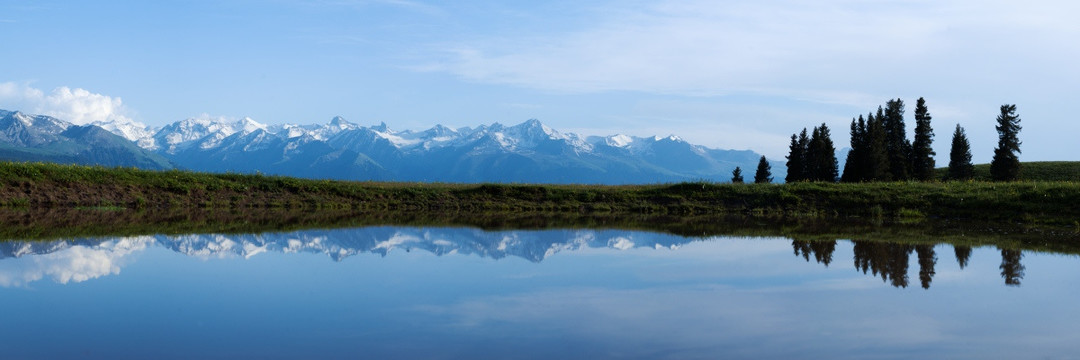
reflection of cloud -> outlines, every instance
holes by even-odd
[[[134,238],[121,238],[105,241],[92,246],[77,245],[46,254],[30,255],[13,259],[6,259],[0,263],[0,287],[21,286],[47,278],[59,283],[80,282],[108,275],[118,274],[127,256],[143,251],[155,241],[150,237],[138,237]]]
[[[660,349],[696,349],[686,357],[701,356],[696,352],[716,354],[745,351],[749,354],[764,353],[805,357],[806,345],[827,331],[838,339],[863,339],[887,348],[939,344],[950,336],[943,332],[942,323],[930,316],[880,312],[882,302],[836,307],[834,298],[815,290],[789,292],[780,297],[768,291],[747,291],[724,286],[696,285],[687,287],[635,289],[574,288],[470,299],[445,306],[427,306],[414,308],[430,321],[446,321],[442,325],[453,331],[479,332],[526,328],[537,334],[557,334],[561,337],[606,343],[629,354],[643,354]],[[855,321],[841,313],[847,311],[874,315]],[[862,345],[838,340],[833,349],[849,349]],[[821,329],[815,333],[807,329]]]

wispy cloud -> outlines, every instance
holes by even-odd
[[[925,86],[926,78],[943,77],[974,88],[993,83],[991,76],[1014,71],[1054,71],[1073,68],[1061,59],[1075,59],[1080,50],[1075,41],[1080,29],[1070,14],[1078,13],[1078,5],[1055,2],[1017,3],[1002,1],[896,1],[874,4],[841,0],[818,2],[786,1],[750,2],[698,0],[694,1],[658,1],[640,11],[608,10],[590,27],[538,38],[509,39],[494,37],[445,47],[445,61],[421,69],[448,72],[473,81],[568,92],[634,91],[684,95],[719,95],[737,93],[781,95],[827,103],[839,103],[864,106],[866,102],[877,103],[899,90]],[[1049,64],[1048,69],[1021,69],[1018,64]]]

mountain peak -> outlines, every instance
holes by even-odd
[[[254,132],[258,130],[266,130],[267,126],[264,124],[258,122],[249,117],[243,117],[238,123],[239,131],[246,134]]]
[[[332,127],[342,128],[341,129],[348,127],[353,124],[347,121],[344,117],[340,116],[334,116],[328,124]]]
[[[380,124],[376,126],[373,126],[372,129],[373,130],[380,132],[389,132],[390,130],[388,126],[385,122],[380,122]]]
[[[617,134],[605,138],[605,143],[610,146],[620,148],[629,146],[633,143],[634,139],[632,137],[622,134]]]

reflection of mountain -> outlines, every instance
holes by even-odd
[[[238,256],[249,257],[262,252],[307,253],[323,253],[338,261],[347,257],[362,253],[375,253],[384,255],[395,249],[410,251],[414,249],[424,250],[437,255],[452,254],[476,255],[497,259],[514,256],[537,262],[554,253],[565,250],[576,250],[586,248],[613,248],[622,250],[641,247],[658,248],[675,248],[694,239],[670,235],[612,230],[554,230],[532,231],[502,231],[490,232],[469,228],[425,228],[372,227],[359,229],[320,230],[286,233],[231,235],[192,235],[158,239],[159,244],[175,251],[193,256],[206,257]]]
[[[155,245],[186,255],[203,258],[251,257],[264,252],[325,254],[337,261],[357,254],[372,253],[384,255],[394,250],[423,250],[437,255],[454,254],[473,255],[496,259],[516,256],[536,263],[555,253],[592,248],[625,250],[635,248],[662,248],[675,249],[696,239],[664,234],[618,230],[576,230],[572,229],[525,231],[517,230],[489,231],[473,228],[415,228],[386,226],[354,229],[310,230],[286,233],[227,235],[218,234],[97,239],[81,239],[45,242],[0,241],[0,286],[19,285],[49,277],[60,283],[78,282],[119,272],[125,257]],[[876,276],[896,287],[907,287],[909,283],[909,264],[912,252],[917,255],[919,269],[918,276],[923,289],[930,287],[938,258],[932,244],[915,245],[896,243],[853,240],[853,258],[856,269]],[[837,241],[810,241],[792,240],[794,255],[829,266],[833,259]],[[1001,274],[1007,285],[1018,286],[1024,275],[1021,250],[1002,249]],[[957,246],[957,260],[962,269],[967,263],[971,252],[970,247]]]
[[[0,242],[0,286],[22,285],[48,276],[61,283],[78,282],[118,272],[124,257],[153,245],[196,257],[249,257],[265,252],[326,254],[336,261],[361,253],[386,254],[395,249],[410,251],[418,248],[437,255],[452,254],[476,255],[497,259],[514,255],[537,263],[557,252],[593,248],[608,248],[622,250],[634,248],[676,248],[695,239],[662,234],[615,230],[484,231],[472,228],[428,228],[370,227],[357,229],[314,230],[286,233],[227,235],[218,234],[101,239],[82,239],[42,242],[26,242],[12,241]]]

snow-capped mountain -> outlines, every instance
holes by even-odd
[[[0,160],[39,161],[93,165],[128,166],[152,169],[165,169],[174,167],[164,157],[140,147],[124,138],[96,125],[74,125],[63,120],[47,116],[0,110]],[[118,127],[113,127],[119,131],[125,131]]]
[[[140,124],[99,122],[91,125],[127,139],[143,149],[166,159],[179,168],[201,171],[258,172],[299,177],[368,180],[461,182],[582,183],[613,184],[672,182],[694,180],[728,181],[735,166],[742,166],[744,174],[753,172],[760,156],[752,151],[717,150],[691,144],[676,136],[638,137],[623,135],[584,138],[574,133],[562,133],[534,119],[510,127],[499,123],[454,129],[439,125],[423,131],[396,130],[384,123],[374,126],[360,126],[337,116],[324,124],[298,125],[294,124],[266,125],[249,118],[237,120],[204,117],[181,120],[157,129],[146,128]],[[58,119],[38,120],[33,116],[2,112],[3,117],[19,123],[22,128],[39,128],[48,133],[62,131],[73,125]],[[12,147],[23,147],[36,140],[0,134],[0,140]],[[779,162],[773,162],[773,178],[782,179],[783,165]]]

